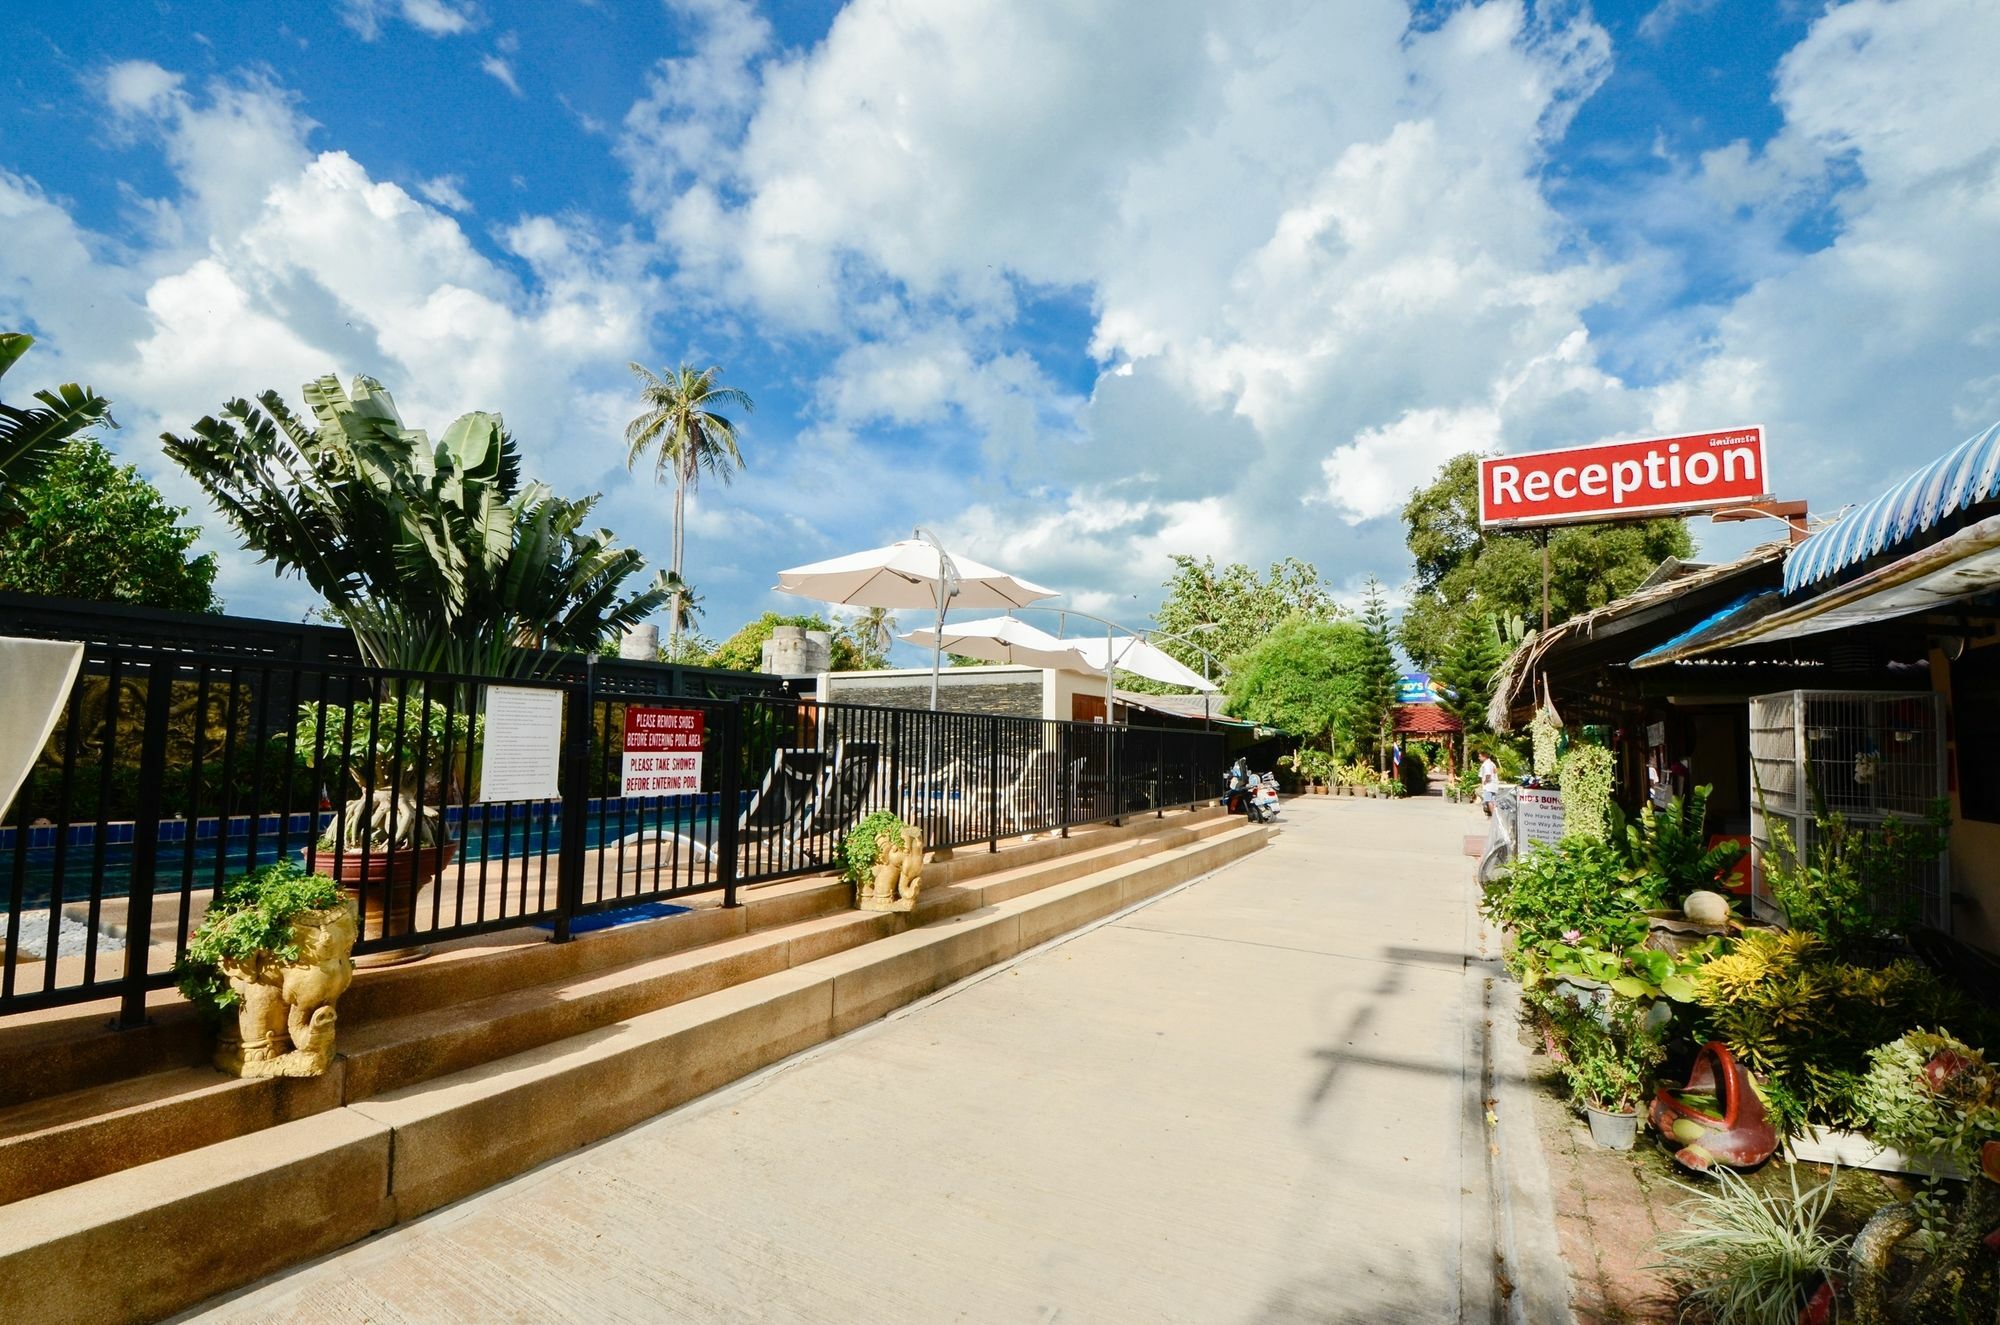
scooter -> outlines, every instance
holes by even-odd
[[[1239,760],[1228,771],[1223,805],[1230,814],[1242,814],[1254,822],[1266,822],[1267,817],[1258,800],[1259,781],[1248,770],[1244,761]]]

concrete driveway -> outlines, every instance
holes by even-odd
[[[204,1309],[201,1321],[1366,1322],[1560,1319],[1568,1314],[1544,1237],[1538,1157],[1489,1124],[1488,1101],[1504,1116],[1510,1072],[1494,1060],[1493,991],[1461,837],[1481,827],[1476,811],[1443,803],[1311,798],[1289,802],[1284,832],[1266,851],[598,1145]]]

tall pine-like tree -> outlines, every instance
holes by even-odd
[[[1372,733],[1372,751],[1379,759],[1390,743],[1392,722],[1400,673],[1394,653],[1388,609],[1380,582],[1372,574],[1368,581],[1361,620],[1366,637],[1365,663],[1362,674],[1358,720],[1360,730]]]
[[[1438,678],[1446,692],[1442,699],[1443,707],[1461,722],[1467,736],[1489,731],[1488,712],[1497,673],[1508,656],[1498,630],[1491,617],[1476,617],[1463,620],[1453,636]]]

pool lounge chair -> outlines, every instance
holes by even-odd
[[[823,774],[818,792],[794,832],[785,835],[803,845],[808,859],[816,861],[829,857],[831,850],[822,856],[816,848],[820,840],[831,840],[836,851],[838,837],[862,817],[875,784],[881,752],[880,743],[871,741],[842,741],[836,746],[831,763]]]
[[[800,823],[812,808],[822,786],[826,755],[822,750],[782,747],[774,752],[773,760],[760,785],[738,818],[738,834],[786,836],[786,826]],[[693,860],[706,860],[712,853],[711,844],[683,833],[654,828],[635,831],[617,839],[615,846],[664,846],[671,841],[685,848]],[[657,863],[642,861],[625,867],[625,872],[638,872],[655,868]]]

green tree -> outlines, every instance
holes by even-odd
[[[109,414],[110,401],[97,396],[91,389],[71,383],[33,393],[43,408],[23,407],[0,403],[0,519],[8,519],[17,508],[22,492],[42,474],[66,441],[95,426],[118,427]],[[35,338],[23,333],[0,333],[0,377],[32,347]]]
[[[1365,628],[1355,622],[1298,615],[1286,619],[1236,658],[1225,686],[1228,713],[1299,736],[1306,744],[1351,756],[1367,715],[1366,694],[1370,647]]]
[[[133,466],[117,466],[111,453],[94,438],[77,438],[58,448],[37,479],[17,490],[12,520],[0,526],[0,590],[199,612],[218,610],[213,588],[218,565],[214,554],[189,555],[200,529],[182,524],[186,509],[169,505]]]
[[[665,482],[670,472],[675,486],[670,574],[678,582],[684,573],[685,498],[705,472],[728,482],[743,465],[734,422],[717,410],[724,406],[739,406],[747,413],[755,408],[751,398],[740,389],[719,384],[720,367],[697,369],[686,363],[660,377],[636,361],[627,365],[640,382],[643,410],[627,426],[628,470],[650,449],[655,453],[655,481]],[[677,595],[670,634],[680,634],[682,614]]]
[[[1538,536],[1529,532],[1481,530],[1478,520],[1477,454],[1467,453],[1447,461],[1431,484],[1414,492],[1403,510],[1408,545],[1415,562],[1412,602],[1403,615],[1400,636],[1406,654],[1422,668],[1439,669],[1463,621],[1469,618],[1518,615],[1537,627],[1541,620],[1542,583]],[[1694,547],[1684,519],[1670,518],[1569,527],[1550,534],[1550,621],[1553,625],[1632,591],[1666,558],[1691,556]]]
[[[870,670],[886,668],[888,661],[888,651],[893,639],[897,623],[890,609],[869,606],[856,617],[842,626],[840,634],[855,651],[858,668]]]
[[[762,648],[778,626],[787,625],[828,632],[832,635],[832,664],[830,670],[837,671],[857,670],[863,667],[863,661],[853,642],[842,632],[836,632],[824,617],[817,615],[784,615],[767,611],[735,632],[711,653],[707,666],[743,671],[759,671],[762,666]]]
[[[1388,744],[1400,674],[1393,648],[1389,613],[1380,582],[1372,574],[1368,580],[1361,621],[1367,643],[1355,722],[1356,735],[1367,752],[1379,757]]]
[[[1461,620],[1437,679],[1445,692],[1441,705],[1460,721],[1468,736],[1489,731],[1488,712],[1495,685],[1495,676],[1508,655],[1492,619],[1484,616],[1470,616]]]
[[[649,614],[669,598],[664,576],[648,589],[626,595],[622,586],[644,563],[636,550],[617,547],[609,531],[582,528],[596,499],[559,499],[543,484],[522,482],[518,449],[497,415],[475,411],[451,423],[434,447],[424,432],[404,427],[389,393],[374,379],[356,377],[351,396],[329,375],[303,388],[316,428],[294,415],[275,391],[259,396],[261,410],[240,399],[195,425],[190,436],[165,435],[166,451],[200,484],[248,548],[285,571],[297,570],[351,631],[364,658],[380,667],[493,675],[519,675],[535,662],[522,646],[588,653]]]
[[[1336,620],[1344,614],[1312,564],[1291,558],[1272,564],[1264,577],[1242,562],[1220,567],[1212,559],[1175,554],[1173,575],[1164,584],[1169,592],[1153,618],[1165,634],[1154,639],[1156,645],[1198,673],[1203,671],[1202,649],[1226,663],[1252,646],[1294,614],[1317,620]],[[1176,689],[1139,678],[1120,676],[1119,685],[1144,690]]]

